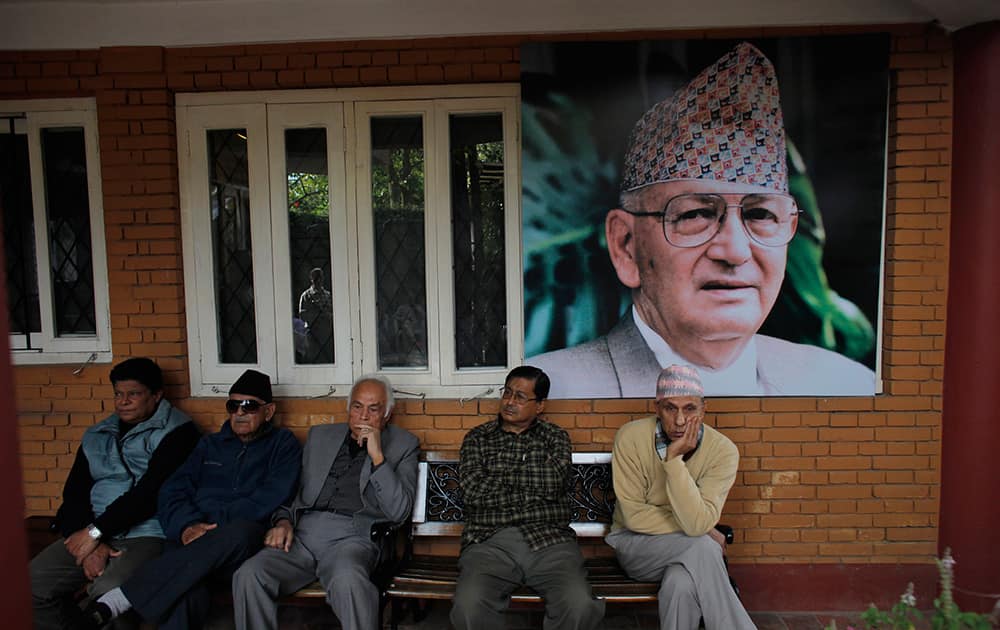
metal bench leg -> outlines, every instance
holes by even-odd
[[[390,624],[391,630],[398,630],[402,610],[401,601],[397,598],[391,598]]]

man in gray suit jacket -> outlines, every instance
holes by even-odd
[[[630,310],[606,336],[578,346],[533,357],[526,362],[558,376],[558,387],[554,384],[552,398],[643,398],[652,396],[649,375],[658,373],[661,369],[657,356],[643,337],[635,320],[636,315]],[[838,396],[872,394],[874,385],[874,375],[870,369],[839,354],[813,346],[794,343],[757,333],[753,338],[755,361],[749,364],[757,380],[740,387],[738,383],[713,381],[713,388],[705,392],[711,395]]]
[[[706,395],[874,395],[876,375],[866,367],[828,350],[757,334],[777,298],[785,272],[787,248],[796,231],[799,211],[788,191],[785,137],[776,76],[770,61],[752,45],[742,42],[669,98],[653,106],[635,125],[625,155],[620,207],[610,210],[604,222],[608,251],[619,280],[632,291],[633,307],[607,336],[582,345],[529,358],[527,362],[548,372],[553,383],[551,398],[618,397],[652,397],[660,368],[677,363],[698,369]]]
[[[378,561],[378,547],[370,540],[370,528],[375,521],[404,522],[411,514],[416,484],[419,444],[416,437],[401,428],[388,425],[393,405],[392,385],[383,376],[364,376],[354,383],[349,400],[349,421],[344,424],[312,426],[306,442],[299,490],[291,505],[279,508],[271,518],[273,526],[265,536],[265,549],[244,563],[233,577],[233,600],[238,629],[278,629],[276,600],[318,579],[327,593],[326,599],[345,630],[371,630],[377,627],[379,593],[368,577]]]

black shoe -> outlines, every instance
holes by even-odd
[[[108,624],[114,618],[110,609],[105,603],[94,600],[87,605],[72,622],[70,626],[72,630],[98,630]]]

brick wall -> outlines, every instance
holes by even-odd
[[[738,528],[739,543],[729,551],[737,563],[927,563],[936,552],[951,149],[951,43],[946,36],[922,26],[893,27],[883,365],[884,394],[873,398],[711,399],[709,420],[738,443],[742,457],[739,476],[726,507],[725,520]],[[154,357],[166,371],[168,395],[208,430],[222,422],[221,399],[189,398],[173,96],[176,92],[517,81],[519,37],[492,37],[183,48],[107,48],[96,51],[0,52],[0,98],[96,96],[98,106],[114,351],[117,359],[136,354]],[[74,377],[73,366],[15,368],[27,513],[53,513],[82,431],[110,411],[107,365],[95,365]],[[496,401],[402,400],[395,421],[418,435],[425,449],[456,450],[465,431],[495,414]],[[643,400],[550,401],[547,417],[566,428],[578,450],[610,450],[616,428],[652,408]],[[344,399],[280,400],[283,421],[304,438],[308,426],[344,416]],[[572,38],[737,37],[858,32],[877,28],[820,28],[713,32],[598,34]]]

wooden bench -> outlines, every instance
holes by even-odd
[[[396,630],[404,614],[402,600],[451,600],[454,596],[458,575],[457,558],[414,554],[414,544],[418,539],[432,540],[445,537],[459,539],[463,526],[463,508],[459,488],[458,460],[454,453],[422,453],[413,516],[398,569],[389,582],[383,594],[391,604],[390,625]],[[599,542],[609,533],[615,502],[611,471],[611,453],[573,453],[570,486],[573,513],[571,525],[582,542]],[[655,602],[660,582],[638,582],[627,577],[613,556],[587,559],[586,568],[594,596],[613,604]],[[526,586],[511,594],[512,604],[541,604],[542,598]],[[720,526],[728,541],[732,543],[732,528]],[[414,611],[415,620],[419,620],[422,613],[419,609]]]
[[[377,523],[372,526],[371,539],[381,546],[382,560],[371,578],[381,593],[385,593],[388,583],[398,566],[402,549],[395,544],[396,527],[388,523]],[[36,515],[25,518],[29,560],[60,537],[54,526],[54,517],[47,515]],[[306,605],[325,605],[326,593],[317,581],[279,600],[279,604],[295,606]],[[221,604],[231,605],[231,589],[213,590],[213,597]],[[381,627],[381,612],[386,607],[384,598],[380,607],[380,620],[379,627]]]
[[[451,600],[454,596],[458,575],[457,556],[414,555],[414,545],[417,540],[454,539],[457,545],[463,526],[463,508],[459,490],[458,459],[455,453],[428,452],[421,455],[415,501],[411,522],[398,529],[386,523],[375,523],[371,536],[382,548],[382,558],[372,578],[381,594],[380,618],[387,602],[391,603],[390,625],[396,630],[404,615],[402,603],[407,600]],[[611,453],[574,453],[570,485],[573,514],[571,525],[583,543],[599,543],[610,530],[615,501],[611,472]],[[586,566],[595,597],[613,604],[656,602],[659,582],[638,582],[628,578],[612,556],[587,559]],[[31,516],[26,519],[30,558],[59,537],[52,528],[52,516]],[[326,594],[317,581],[282,599],[280,603],[290,605],[325,605]],[[543,599],[524,586],[512,593],[511,600],[514,605],[539,605]],[[733,530],[721,524],[716,528],[723,532],[729,544],[733,543]],[[418,608],[413,614],[418,621],[422,613]],[[229,599],[228,591],[219,596]]]

